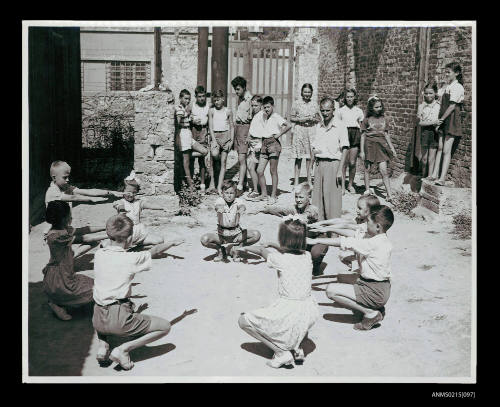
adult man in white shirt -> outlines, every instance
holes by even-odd
[[[334,101],[330,98],[324,98],[320,104],[320,110],[324,120],[316,125],[316,134],[312,144],[313,150],[316,160],[316,165],[312,199],[313,205],[317,206],[319,210],[320,220],[340,217],[342,213],[342,198],[345,188],[342,182],[342,169],[347,156],[349,145],[347,128],[342,121],[334,119]]]

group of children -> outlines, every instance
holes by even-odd
[[[68,309],[94,302],[92,323],[98,335],[99,345],[96,358],[101,365],[114,361],[127,370],[134,367],[129,354],[131,350],[161,338],[169,332],[170,324],[166,319],[139,313],[130,299],[132,281],[135,274],[150,269],[154,257],[174,246],[182,244],[182,239],[164,241],[163,237],[151,234],[141,222],[141,209],[163,209],[137,197],[140,185],[133,172],[125,179],[124,192],[75,188],[68,183],[71,169],[64,161],[55,161],[50,168],[52,182],[46,193],[46,220],[52,227],[44,235],[50,251],[50,261],[43,270],[43,284],[50,308],[60,320],[71,320]],[[200,239],[203,245],[218,249],[217,259],[222,260],[229,254],[235,261],[241,261],[241,252],[255,253],[266,259],[269,266],[278,272],[278,299],[268,307],[240,315],[239,324],[242,329],[271,348],[276,353],[269,365],[276,368],[295,361],[301,364],[305,356],[300,344],[318,316],[318,307],[311,294],[312,276],[320,274],[320,265],[329,245],[354,250],[358,258],[361,275],[360,280],[353,288],[335,284],[328,286],[327,296],[342,305],[363,315],[362,321],[354,327],[363,330],[370,329],[383,318],[382,312],[390,290],[390,244],[384,234],[393,222],[392,211],[363,195],[358,204],[358,222],[367,222],[353,228],[353,222],[338,220],[318,221],[318,209],[310,203],[311,187],[306,182],[295,187],[295,205],[288,207],[265,207],[264,212],[284,217],[278,228],[278,242],[255,246],[261,237],[259,231],[242,229],[240,219],[245,212],[244,202],[237,197],[237,185],[232,181],[224,181],[215,208],[218,219],[218,233],[206,234]],[[119,199],[112,204],[118,213],[108,219],[105,226],[72,227],[71,202],[104,202],[109,195]],[[94,279],[74,273],[74,258],[100,243],[94,258]],[[318,237],[329,230],[348,237],[352,229],[356,230],[355,236],[337,239]],[[111,350],[109,342],[111,336],[131,339]]]
[[[311,204],[311,182],[299,184],[296,173],[295,204],[288,207],[266,206],[259,211],[283,217],[278,229],[278,243],[255,244],[261,239],[260,231],[241,228],[240,221],[247,208],[240,198],[244,174],[240,174],[239,182],[224,180],[225,160],[233,144],[248,166],[255,190],[252,196],[256,199],[267,198],[264,170],[269,161],[273,178],[272,198],[276,199],[277,177],[277,160],[281,151],[279,139],[292,126],[273,110],[274,102],[271,97],[252,97],[246,89],[246,81],[238,76],[232,83],[240,100],[234,119],[231,110],[224,107],[224,95],[219,90],[213,94],[214,107],[206,107],[206,92],[201,86],[195,90],[196,102],[191,109],[189,92],[182,91],[176,114],[178,129],[176,141],[184,156],[183,163],[189,185],[193,185],[190,169],[193,151],[200,154],[200,169],[205,168],[203,157],[211,150],[211,159],[220,159],[222,165],[217,188],[220,195],[215,204],[218,223],[217,233],[207,233],[201,237],[201,244],[217,250],[215,261],[242,261],[241,253],[250,252],[265,258],[269,267],[278,270],[278,299],[269,306],[242,314],[238,321],[241,328],[274,351],[274,358],[268,364],[275,368],[305,360],[300,344],[320,314],[311,293],[312,276],[322,275],[321,264],[329,246],[340,247],[340,259],[352,268],[352,261],[357,260],[359,277],[355,284],[331,283],[326,290],[327,297],[361,317],[354,329],[368,330],[383,320],[391,286],[391,244],[385,234],[395,221],[390,207],[382,205],[369,186],[369,168],[378,162],[390,198],[390,186],[386,172],[387,160],[396,154],[388,134],[382,101],[376,97],[369,98],[366,118],[356,104],[356,90],[350,89],[345,92],[344,103],[335,119],[347,128],[349,159],[342,171],[349,167],[349,191],[352,187],[357,155],[364,160],[366,193],[358,199],[356,220],[323,216],[317,206]],[[137,313],[131,300],[131,283],[135,274],[151,268],[152,258],[174,246],[182,244],[182,239],[168,241],[150,232],[141,222],[142,209],[164,209],[137,197],[141,185],[133,172],[125,179],[123,192],[77,188],[69,184],[70,166],[62,161],[56,161],[50,167],[51,183],[46,194],[46,221],[52,226],[44,235],[50,251],[50,261],[43,270],[43,285],[51,309],[60,320],[71,320],[67,309],[94,302],[93,324],[99,339],[97,359],[100,363],[115,361],[127,370],[133,367],[129,354],[131,350],[161,338],[169,332],[170,324],[166,319]],[[435,184],[443,185],[448,168],[453,140],[461,135],[460,113],[463,96],[460,65],[453,63],[445,66],[449,85],[442,91],[441,104],[437,102],[437,86],[426,84],[424,101],[419,107],[418,115],[422,145],[426,150],[422,162],[429,165],[428,179],[438,178],[440,160],[443,155],[442,173]],[[292,120],[295,126],[297,159],[312,159],[315,148],[310,129],[328,115],[333,106],[321,106],[321,116],[311,104],[312,87],[305,84],[302,90],[303,103],[294,106]],[[109,197],[120,198],[114,204],[117,214],[108,219],[105,226],[72,227],[71,202],[92,203],[106,201]],[[74,273],[74,259],[100,243],[94,261],[94,279]],[[109,344],[111,335],[132,339],[111,350]],[[146,250],[128,250],[138,246]]]

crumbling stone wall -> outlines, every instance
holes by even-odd
[[[134,158],[134,168],[141,182],[141,192],[148,195],[174,194],[174,118],[175,111],[174,104],[169,102],[170,94],[166,92],[145,92],[136,94],[135,103],[135,135]]]
[[[327,95],[335,97],[346,86],[354,83],[359,95],[359,106],[365,111],[368,97],[376,93],[385,102],[386,116],[389,120],[392,140],[399,157],[391,162],[392,175],[397,175],[409,169],[409,165],[418,103],[418,27],[342,28],[319,28],[320,53],[319,58],[319,98]],[[447,62],[459,61],[464,69],[464,85],[466,97],[463,116],[464,134],[453,157],[448,177],[458,187],[469,187],[471,182],[471,76],[472,55],[471,50],[471,28],[436,27],[431,29],[431,43],[428,78],[433,78],[436,74],[441,76]]]

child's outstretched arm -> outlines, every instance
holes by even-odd
[[[178,239],[166,242],[156,245],[149,250],[151,254],[152,258],[154,258],[165,251],[174,246],[177,246],[181,244],[186,240],[183,239]]]
[[[123,198],[123,192],[113,191],[109,190],[95,189],[88,189],[74,188],[73,192],[78,195],[78,194],[81,195],[95,197],[108,197],[112,196],[121,198],[122,196]]]
[[[365,146],[366,134],[363,130],[361,133],[360,144],[360,153],[359,157],[360,157],[362,161],[365,161],[365,156],[366,158],[365,151]]]
[[[100,232],[106,230],[106,226],[87,226],[83,227],[75,228],[74,233],[75,237],[93,233]]]
[[[78,194],[72,193],[74,194],[62,194],[59,199],[59,200],[67,202],[72,202],[93,203],[102,202],[107,201],[107,198],[95,196],[90,196]]]
[[[310,245],[321,244],[340,247],[340,238],[307,238],[307,244]]]
[[[267,248],[263,246],[259,245],[260,246],[251,246],[235,247],[236,250],[241,251],[247,252],[259,255],[260,256],[267,260],[268,256],[271,254],[271,251]]]
[[[340,218],[333,218],[320,221],[314,223],[309,225],[309,227],[327,226],[334,225],[339,225],[350,224],[355,225],[356,223],[353,219],[338,217]]]
[[[437,125],[440,126],[449,115],[454,111],[455,107],[455,102],[450,101],[450,104],[445,112],[442,117],[438,119],[438,121]]]
[[[163,210],[165,208],[160,205],[156,203],[148,202],[145,201],[141,203],[142,210],[143,209],[159,210]]]

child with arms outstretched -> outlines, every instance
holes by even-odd
[[[375,95],[368,99],[366,116],[361,125],[360,157],[364,162],[364,166],[365,194],[374,194],[374,192],[370,187],[370,171],[373,164],[377,164],[383,179],[383,182],[386,188],[386,200],[390,202],[392,198],[388,172],[388,163],[391,158],[396,158],[397,154],[390,137],[386,119],[384,115],[384,106],[382,100]]]
[[[164,242],[163,237],[155,235],[149,232],[146,227],[140,220],[142,209],[163,210],[164,208],[156,204],[137,198],[136,196],[140,189],[139,182],[133,170],[130,175],[124,180],[125,187],[123,195],[123,199],[115,202],[113,206],[117,211],[119,213],[123,212],[127,216],[133,221],[133,233],[131,246],[147,246],[160,244]]]
[[[304,352],[300,345],[302,341],[319,316],[318,306],[311,294],[312,270],[312,264],[311,255],[306,249],[307,226],[302,217],[295,215],[286,217],[279,227],[278,239],[280,246],[279,250],[262,246],[251,246],[238,249],[259,255],[266,259],[269,267],[277,270],[278,280],[278,299],[269,306],[242,314],[239,319],[239,326],[247,333],[260,341],[270,348],[274,353],[273,359],[266,363],[271,367],[276,368],[296,362],[303,362],[305,357]]]
[[[133,229],[133,222],[124,213],[111,217],[106,224],[106,231],[111,241],[110,245],[97,250],[94,261],[94,271],[95,275],[93,297],[95,302],[92,322],[98,336],[99,344],[97,359],[99,363],[103,363],[110,359],[120,365],[124,370],[129,370],[135,365],[131,362],[129,352],[165,336],[170,330],[170,323],[162,318],[135,312],[133,304],[130,300],[132,281],[136,273],[149,270],[152,264],[152,258],[173,247],[183,243],[182,239],[172,241],[157,245],[148,251],[138,252],[126,252],[132,241]],[[111,354],[107,336],[113,336],[133,339],[113,349]]]
[[[306,224],[315,224],[319,218],[319,213],[318,208],[310,203],[311,195],[311,188],[310,183],[306,182],[297,185],[294,189],[295,205],[283,206],[267,205],[260,209],[246,212],[249,214],[264,213],[278,216],[297,215],[301,217]],[[321,274],[321,264],[328,250],[328,246],[326,245],[317,244],[312,246],[308,245],[305,249],[311,253],[313,264],[313,275],[317,276]],[[318,233],[313,232],[309,228],[308,233],[308,237],[317,237]]]
[[[92,302],[93,280],[89,277],[75,273],[74,266],[74,257],[80,254],[84,247],[75,253],[72,249],[72,243],[88,243],[100,241],[102,237],[87,234],[105,230],[105,228],[88,226],[76,229],[71,227],[72,217],[69,203],[62,201],[56,200],[48,203],[46,211],[46,221],[51,224],[51,228],[47,233],[46,238],[50,251],[50,260],[43,270],[43,287],[48,299],[48,305],[59,319],[66,321],[72,319],[71,315],[67,313],[65,307],[77,307]]]
[[[320,243],[339,247],[345,250],[352,250],[359,255],[360,276],[355,284],[332,283],[327,286],[326,293],[327,297],[344,307],[363,314],[362,321],[354,325],[354,329],[361,330],[369,330],[384,318],[385,311],[384,307],[389,298],[391,286],[391,259],[392,245],[388,239],[386,233],[393,223],[394,215],[389,207],[381,205],[372,207],[367,222],[367,231],[365,237],[343,237],[331,239],[327,238],[308,239],[309,244]]]
[[[221,189],[223,195],[217,199],[215,203],[215,208],[218,220],[218,233],[206,233],[201,238],[201,244],[206,247],[217,249],[217,254],[213,261],[225,261],[228,255],[232,256],[233,261],[239,262],[241,259],[238,253],[235,249],[235,246],[251,245],[260,240],[260,232],[256,230],[252,230],[242,229],[240,225],[240,216],[245,212],[246,208],[243,202],[240,198],[236,198],[236,185],[232,180],[227,180],[223,182]]]

